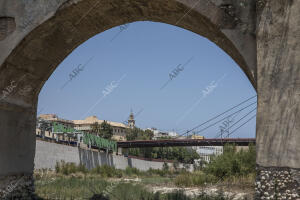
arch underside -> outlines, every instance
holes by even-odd
[[[61,5],[53,17],[38,26],[25,37],[10,54],[0,68],[0,89],[5,88],[13,80],[21,80],[19,84],[29,86],[33,90],[26,96],[20,96],[16,93],[10,96],[10,103],[28,107],[36,104],[38,95],[44,84],[56,68],[74,49],[87,40],[97,34],[116,26],[137,21],[148,21],[161,22],[178,26],[191,31],[207,38],[215,43],[232,57],[245,73],[255,88],[255,66],[249,66],[242,54],[253,50],[242,52],[236,44],[244,42],[239,41],[235,43],[234,38],[229,37],[234,37],[239,30],[237,30],[237,22],[229,15],[210,1],[206,0],[192,1],[188,4],[184,1],[169,0],[165,1],[155,0],[146,2],[141,0],[132,1],[126,0],[104,0],[100,2],[97,0],[85,0],[78,3],[67,2]],[[224,34],[233,30],[234,34],[230,33],[228,37]],[[245,34],[246,41],[249,35]],[[244,50],[247,46],[242,44]],[[195,6],[197,2],[200,6]],[[252,43],[249,47],[253,47]]]

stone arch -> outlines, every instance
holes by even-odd
[[[256,44],[254,32],[255,31],[253,23],[255,20],[250,18],[241,23],[242,15],[240,19],[229,8],[235,5],[218,3],[217,6],[214,1],[206,0],[170,0],[162,2],[158,0],[149,2],[124,0],[120,1],[114,0],[105,0],[100,3],[96,0],[70,1],[63,2],[56,0],[57,8],[49,11],[55,12],[50,18],[35,25],[32,30],[8,53],[3,51],[8,56],[0,60],[0,76],[2,81],[0,87],[8,85],[9,81],[17,78],[17,73],[20,73],[19,78],[23,76],[24,72],[27,74],[23,82],[33,82],[34,88],[33,93],[30,97],[36,97],[43,85],[61,61],[75,48],[93,36],[106,30],[116,26],[131,22],[140,21],[150,21],[161,22],[178,26],[191,31],[209,39],[221,48],[233,58],[245,73],[252,84],[256,89]],[[255,17],[251,12],[253,5],[239,8],[248,11],[248,17]],[[26,28],[30,25],[26,18],[21,23],[20,28]],[[6,75],[13,72],[13,77]],[[41,6],[35,9],[41,9]]]
[[[112,27],[130,22],[147,20],[161,22],[178,26],[194,32],[207,38],[215,43],[231,56],[239,65],[256,89],[256,48],[253,26],[254,19],[250,18],[242,23],[242,16],[238,18],[239,13],[247,13],[251,17],[252,4],[245,6],[229,5],[207,0],[170,0],[164,1],[156,0],[149,2],[138,0],[134,1],[124,0],[101,0],[65,1],[53,1],[51,5],[41,0],[40,4],[36,5],[30,11],[30,2],[23,5],[17,2],[9,2],[6,6],[8,11],[14,11],[10,4],[16,5],[19,9],[23,8],[23,18],[16,16],[17,30],[2,41],[1,51],[3,52],[0,62],[0,89],[5,90],[9,87],[13,87],[13,91],[8,96],[1,100],[2,115],[8,116],[12,115],[13,119],[4,118],[8,138],[19,132],[28,140],[35,140],[28,137],[24,131],[34,132],[36,105],[39,92],[43,85],[61,61],[75,48],[91,37]],[[28,12],[33,14],[39,12],[47,17],[37,15],[37,22],[28,17]],[[234,6],[243,11],[232,12]],[[251,28],[242,29],[245,24]],[[9,168],[8,171],[15,172],[14,168]],[[31,163],[26,171],[33,168]],[[5,44],[12,49],[3,48]],[[4,157],[8,164],[10,159]],[[34,146],[29,151],[34,151]],[[20,40],[19,44],[14,40]],[[19,153],[15,152],[14,157]]]
[[[18,183],[22,187],[29,188],[32,174],[35,149],[35,134],[36,106],[38,94],[43,85],[58,64],[76,47],[92,36],[114,26],[130,22],[146,20],[162,22],[179,26],[208,38],[230,55],[239,65],[257,90],[258,96],[257,139],[257,158],[258,184],[256,190],[258,197],[264,199],[266,192],[270,197],[275,193],[274,188],[268,186],[279,179],[284,182],[287,174],[292,184],[280,189],[280,193],[286,194],[291,192],[300,194],[300,161],[299,157],[300,149],[299,121],[300,115],[300,88],[299,84],[300,70],[300,42],[299,38],[300,28],[300,19],[299,15],[300,1],[242,0],[154,0],[148,1],[140,0],[21,0],[1,0],[0,8],[0,92],[7,91],[0,98],[0,176],[5,175],[4,184],[0,183],[0,192],[8,185],[10,181],[25,173],[24,184]],[[265,189],[260,187],[261,182]]]
[[[62,60],[79,45],[93,36],[113,27],[134,21],[152,21],[165,23],[178,26],[191,31],[207,38],[224,50],[237,62],[252,84],[256,89],[256,51],[255,28],[255,1],[244,4],[239,4],[234,1],[210,0],[154,0],[150,1],[134,0],[59,0],[47,2],[43,0],[37,1],[25,1],[11,0],[0,3],[2,7],[6,8],[6,13],[0,10],[1,15],[8,15],[1,20],[10,19],[10,25],[13,17],[16,26],[15,30],[6,31],[0,42],[0,51],[4,53],[0,57],[0,91],[8,90],[7,95],[0,100],[0,120],[1,126],[0,155],[0,175],[12,175],[24,173],[31,175],[34,167],[33,162],[35,150],[35,128],[37,99],[41,88]],[[17,145],[17,148],[12,148]]]

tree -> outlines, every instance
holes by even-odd
[[[249,150],[245,151],[242,150],[238,152],[235,150],[235,146],[229,145],[225,145],[224,148],[224,153],[221,155],[214,157],[209,164],[207,164],[206,168],[203,170],[207,173],[209,173],[221,179],[232,176],[240,176],[247,175],[251,173],[255,173],[256,160],[255,159],[256,154],[255,147],[252,145],[249,146]]]
[[[148,129],[144,131],[145,135],[148,136],[148,137],[151,141],[152,139],[154,136],[154,135],[153,131],[152,131]]]
[[[44,119],[39,118],[38,121],[38,127],[40,128],[41,132],[42,139],[43,138],[45,138],[45,131],[51,131],[51,127],[52,127],[51,123],[48,121],[42,120]],[[52,134],[52,136],[53,138],[54,134]]]
[[[101,127],[99,123],[97,122],[96,122],[92,124],[91,127],[91,133],[93,134],[100,135],[101,129]]]
[[[149,147],[145,148],[140,148],[130,149],[129,151],[129,155],[137,156],[141,156],[146,158],[163,159],[172,160],[176,160],[179,162],[193,164],[195,159],[196,160],[200,158],[199,154],[193,149],[192,148],[180,147],[169,147],[161,148],[163,147],[158,147],[152,148]],[[126,138],[128,141],[135,140],[152,140],[153,136],[154,136],[153,131],[149,130],[143,130],[136,127],[135,127],[131,129],[126,129]],[[164,137],[160,139],[170,139],[170,137]]]
[[[102,137],[106,139],[111,139],[113,135],[113,129],[111,125],[109,124],[104,120],[101,124],[100,127],[100,135],[98,136]]]
[[[135,127],[132,129],[128,129],[130,128],[126,129],[126,139],[130,141],[132,140],[136,140],[138,137],[139,133],[139,129]]]
[[[126,129],[126,139],[129,140],[150,140],[152,139],[154,134],[153,133],[151,130],[145,130],[145,131],[136,127],[135,127],[131,129],[130,128]]]

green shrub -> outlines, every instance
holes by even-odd
[[[65,175],[67,175],[78,172],[79,170],[75,163],[67,163],[63,161],[62,160],[59,164],[57,161],[55,168],[56,173],[61,173]]]
[[[128,183],[120,183],[115,187],[111,193],[110,198],[113,200],[151,200],[154,198],[154,194],[153,193],[148,191],[141,185],[135,185]]]
[[[192,177],[192,181],[194,186],[200,186],[210,183],[215,183],[217,182],[217,178],[214,176],[210,174],[200,173],[196,173],[198,174],[194,174],[190,177]]]
[[[182,191],[177,191],[165,194],[155,193],[149,191],[143,186],[138,184],[126,183],[119,183],[113,184],[103,180],[102,178],[96,178],[92,176],[85,176],[84,178],[80,178],[64,176],[60,176],[53,180],[49,177],[46,185],[41,182],[36,182],[36,194],[40,197],[46,199],[85,199],[126,200],[227,200],[221,191],[219,194],[214,196],[210,196],[204,193],[195,198],[191,198],[186,196]]]
[[[168,171],[169,170],[169,166],[165,161],[163,164],[163,171]]]
[[[162,176],[166,176],[170,174],[170,171],[166,170],[154,169],[150,168],[149,170],[145,172],[147,176],[158,175],[164,177]]]
[[[182,163],[186,163],[193,164],[195,159],[196,160],[200,158],[200,157],[198,153],[193,149],[188,148],[184,147],[156,147],[152,148],[149,147],[145,148],[129,148],[128,154],[133,156],[137,156],[141,157],[159,159],[176,160]],[[132,140],[136,139],[137,138],[132,138]],[[136,136],[139,134],[135,134]]]
[[[192,186],[201,186],[207,183],[213,183],[217,182],[217,178],[214,176],[210,174],[206,174],[202,172],[196,172],[192,173],[187,173],[181,174],[177,176],[176,176],[175,180],[175,184],[178,186],[183,186],[187,187]]]
[[[251,173],[255,173],[256,158],[256,154],[254,146],[250,145],[248,151],[244,151],[242,150],[238,152],[236,151],[235,146],[226,145],[224,148],[224,152],[222,155],[214,157],[204,170],[207,173],[211,174],[215,176],[219,179],[224,180],[224,178],[234,176],[243,176],[247,175]]]
[[[56,173],[60,173],[60,163],[58,162],[56,162],[55,169]]]
[[[74,163],[67,163],[63,161],[59,162],[56,162],[56,164],[55,169],[56,173],[60,173],[66,175],[68,175],[74,173],[81,172],[85,174],[88,172],[88,171],[84,165],[80,164],[81,165],[77,165]]]
[[[101,176],[106,178],[106,177],[110,178],[111,177],[116,177],[121,178],[122,176],[122,171],[115,168],[116,167],[107,166],[109,165],[105,165],[101,166],[98,166],[95,168],[91,170],[91,173],[97,174],[101,175]]]
[[[104,181],[104,180],[99,178],[95,180],[93,177],[89,178],[76,178],[68,176],[59,176],[54,179],[49,177],[43,182],[39,182],[39,181],[35,183],[36,188],[36,192],[38,196],[43,197],[43,199],[86,199],[86,196],[92,197],[95,194],[99,194],[108,186],[108,182]]]
[[[173,163],[173,167],[175,171],[177,171],[179,167],[179,163],[180,162],[176,161]]]
[[[141,171],[136,168],[128,167],[127,167],[124,172],[126,175],[130,176],[137,175],[138,177],[138,175],[142,174]]]
[[[193,185],[192,178],[190,174],[181,174],[177,176],[176,175],[175,181],[174,181],[177,186],[191,186]]]
[[[88,171],[86,167],[84,166],[86,165],[80,164],[78,167],[78,171],[84,173],[85,175]]]

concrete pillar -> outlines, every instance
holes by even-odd
[[[15,199],[22,196],[22,199],[31,198],[34,189],[33,178],[32,178],[34,166],[35,146],[35,125],[36,119],[35,115],[36,111],[32,108],[26,108],[8,103],[3,100],[0,103],[0,153],[0,199]]]
[[[256,191],[257,199],[298,199],[300,194],[300,90],[300,1],[296,0],[270,0],[268,1],[258,1],[257,40],[258,98],[257,133],[257,170],[258,174],[256,184]]]

